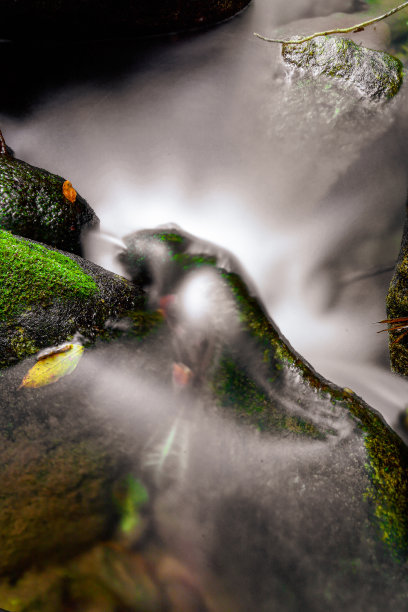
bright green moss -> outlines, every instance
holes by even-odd
[[[74,298],[80,298],[85,300],[99,292],[98,287],[92,277],[85,273],[76,262],[61,254],[14,236],[8,232],[0,230],[0,281],[1,285],[0,300],[0,320],[5,320],[36,304],[40,303],[45,306],[55,299],[67,300]]]

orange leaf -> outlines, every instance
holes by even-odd
[[[73,187],[71,182],[67,179],[63,184],[62,188],[63,194],[68,201],[72,203],[75,203],[77,195],[77,193]]]

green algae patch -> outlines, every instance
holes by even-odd
[[[273,432],[287,432],[296,436],[309,437],[315,439],[324,439],[325,435],[311,422],[307,421],[296,415],[290,415],[274,405],[264,392],[232,358],[224,357],[219,365],[213,385],[215,395],[220,405],[233,408],[236,416],[240,421],[247,422],[256,426],[260,431]]]
[[[87,275],[77,263],[60,253],[51,250],[38,244],[34,244],[15,237],[8,232],[0,231],[0,280],[2,287],[0,295],[0,320],[6,320],[32,305],[40,303],[47,306],[53,299],[67,300],[74,298],[88,299],[100,291],[92,276]]]
[[[393,98],[398,92],[401,86],[403,78],[403,66],[400,60],[386,52],[369,49],[358,45],[351,40],[341,37],[330,37],[320,36],[301,44],[282,44],[282,57],[286,63],[310,74],[315,78],[322,77],[333,79],[339,84],[348,88],[353,87],[363,97],[371,100],[388,99]]]
[[[205,255],[196,255],[185,253],[176,253],[172,258],[173,262],[181,266],[184,270],[188,270],[194,268],[198,268],[204,266],[216,266],[217,261],[215,256]]]

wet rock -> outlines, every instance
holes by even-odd
[[[0,280],[2,287],[0,298],[0,365],[4,367],[36,352],[41,348],[61,343],[72,337],[78,331],[91,340],[105,331],[104,324],[107,319],[115,317],[133,307],[141,297],[141,292],[129,281],[75,255],[62,252],[0,230]]]
[[[99,220],[93,210],[87,203],[75,190],[70,182],[59,176],[50,173],[45,170],[30,165],[14,157],[0,133],[0,229],[11,231],[15,234],[39,241],[63,250],[81,254],[81,231],[99,226]]]
[[[9,592],[6,578],[15,577],[16,567],[35,568],[40,554],[44,565],[66,559],[105,535],[113,538],[113,551],[79,562],[74,586],[71,571],[65,587],[75,603],[85,600],[83,609],[110,610],[102,599],[139,611],[128,583],[149,585],[136,571],[122,549],[125,525],[132,525],[140,554],[160,541],[164,557],[173,559],[171,571],[159,571],[153,580],[173,601],[213,602],[209,609],[253,610],[346,609],[385,610],[387,601],[393,609],[403,611],[406,602],[408,545],[408,449],[376,412],[350,390],[337,387],[322,378],[291,348],[233,266],[234,262],[220,248],[211,254],[209,246],[174,228],[141,232],[130,240],[132,276],[137,283],[142,262],[147,288],[156,287],[149,311],[135,309],[111,328],[110,341],[98,340],[86,349],[75,373],[45,388],[16,390],[31,361],[27,360],[3,371],[0,380],[0,432],[2,439],[0,482],[0,545],[5,552],[0,569],[5,578],[0,591]],[[139,501],[148,499],[149,529],[138,530]],[[95,506],[100,528],[83,529]],[[149,586],[145,609],[161,609]],[[187,367],[191,376],[174,376],[174,363]],[[130,491],[124,493],[119,484],[129,472]],[[112,559],[115,571],[104,571],[106,559]],[[58,528],[61,515],[68,517],[69,525]],[[163,278],[157,266],[161,259],[167,276]],[[44,521],[53,537],[44,538]],[[107,506],[98,505],[103,489]],[[89,560],[94,567],[91,577],[87,571]],[[101,484],[100,473],[110,477]]]
[[[193,2],[186,0],[144,0],[136,2],[132,0],[124,0],[119,4],[113,0],[63,0],[57,3],[52,0],[4,0],[2,7],[3,20],[0,29],[0,37],[21,39],[35,32],[35,37],[58,40],[60,36],[61,23],[66,25],[68,38],[73,39],[94,37],[99,38],[117,36],[136,36],[171,32],[206,26],[227,19],[244,8],[251,0],[200,0]]]
[[[304,71],[314,77],[322,77],[330,79],[335,79],[345,87],[354,89],[362,97],[370,100],[389,99],[397,94],[402,83],[403,73],[402,63],[396,58],[385,52],[365,48],[348,39],[336,36],[330,37],[321,36],[298,45],[282,44],[282,59],[288,64]]]
[[[408,325],[408,221],[406,221],[404,228],[400,251],[396,265],[393,277],[390,284],[386,302],[388,319],[392,320],[397,319],[394,323],[389,323],[389,329],[394,331],[389,331],[389,346],[391,367],[393,371],[403,375],[408,376],[408,335],[404,335],[408,328],[404,327]]]

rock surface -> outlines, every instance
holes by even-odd
[[[67,28],[67,35],[69,39],[135,36],[172,32],[205,26],[227,19],[245,7],[251,0],[197,0],[193,2],[186,0],[123,0],[119,3],[114,0],[62,0],[58,2],[51,0],[2,0],[2,22],[0,28],[0,36],[4,38],[31,39],[34,31],[36,37],[57,40],[61,37],[61,23]]]
[[[39,241],[63,250],[81,254],[81,232],[86,229],[96,228],[99,224],[99,220],[93,210],[87,203],[73,188],[70,182],[45,170],[30,165],[16,158],[9,153],[0,131],[0,142],[2,146],[0,157],[0,229],[11,231],[15,234]]]
[[[146,587],[146,602],[128,584],[148,584],[142,565],[129,577],[120,564],[134,568],[133,561],[115,557],[133,512],[127,493],[119,506],[114,504],[118,483],[127,475],[146,486],[150,527],[137,547],[144,558],[171,556],[191,572],[180,581],[204,597],[200,609],[216,610],[285,609],[382,610],[386,604],[403,611],[407,594],[408,520],[408,449],[383,420],[349,389],[338,388],[320,377],[287,343],[232,266],[219,265],[229,260],[227,253],[200,252],[200,241],[187,247],[183,231],[151,230],[132,237],[132,255],[144,256],[158,311],[135,310],[111,328],[111,342],[98,341],[86,350],[74,373],[47,388],[16,390],[32,360],[4,370],[0,382],[1,413],[0,530],[2,545],[0,605],[9,606],[12,599],[25,598],[17,611],[32,610],[34,596],[38,609],[45,609],[51,591],[58,610],[67,598],[82,609],[104,611],[120,606],[130,610],[162,610],[164,604]],[[100,585],[96,590],[72,571],[71,556],[104,537],[112,537],[112,549],[93,554],[91,583]],[[171,283],[160,282],[160,270],[148,260],[153,256],[158,262],[155,240]],[[27,594],[33,570],[41,566],[32,600]],[[115,593],[105,565],[109,558],[115,570]],[[195,609],[184,605],[173,606],[176,611]],[[56,559],[65,569],[49,567]],[[23,568],[31,569],[27,575],[18,577]],[[101,589],[110,605],[101,602]]]
[[[129,281],[75,255],[49,248],[39,243],[15,236],[8,232],[0,230],[0,281],[2,288],[0,296],[0,366],[4,367],[38,351],[42,348],[64,342],[78,332],[83,334],[91,340],[104,331],[104,323],[109,318],[117,316],[134,307],[141,298],[141,292]]]
[[[408,376],[408,336],[403,336],[404,332],[408,330],[404,329],[404,325],[408,325],[408,221],[406,220],[403,232],[401,247],[394,273],[389,289],[386,302],[388,319],[398,319],[402,318],[403,320],[394,324],[390,324],[390,329],[396,327],[395,331],[390,331],[389,336],[389,346],[391,367],[393,371],[403,375]]]
[[[365,48],[348,39],[336,36],[328,37],[321,36],[299,45],[282,44],[282,58],[288,64],[305,71],[314,77],[334,78],[345,87],[351,87],[359,93],[361,97],[372,100],[393,98],[399,90],[403,77],[402,64],[399,60],[385,52]]]

